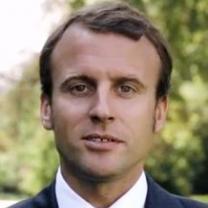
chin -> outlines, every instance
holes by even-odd
[[[116,178],[116,174],[109,173],[105,173],[91,172],[84,172],[86,173],[82,175],[82,178],[89,182],[92,182],[101,183],[113,180]]]
[[[113,162],[112,160],[104,161],[92,160],[92,158],[88,159],[90,158],[85,157],[85,159],[76,158],[76,161],[74,158],[68,157],[63,157],[63,153],[62,155],[61,160],[61,166],[65,169],[65,173],[69,176],[71,175],[72,176],[86,181],[103,182],[107,181],[112,180],[122,175],[123,172],[125,172],[124,169],[117,164],[115,163],[115,159]]]
[[[118,175],[117,171],[111,169],[100,167],[95,168],[95,166],[93,167],[87,167],[82,165],[74,164],[72,168],[71,164],[70,167],[67,168],[69,172],[69,175],[74,175],[74,177],[75,177],[88,182],[94,182],[99,183],[107,181],[112,180]]]

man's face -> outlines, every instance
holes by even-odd
[[[106,34],[95,33],[78,26],[71,26],[64,34],[61,40],[59,41],[52,54],[51,64],[53,69],[52,71],[53,91],[51,104],[46,96],[42,98],[42,118],[44,127],[48,129],[53,129],[55,136],[56,144],[61,157],[61,164],[71,172],[75,171],[81,175],[97,178],[118,177],[127,174],[132,174],[137,172],[142,169],[144,161],[153,144],[153,135],[164,125],[167,104],[165,99],[156,101],[155,97],[160,67],[160,59],[153,45],[144,37],[137,41],[132,40],[120,35],[110,33]]]

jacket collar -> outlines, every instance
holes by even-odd
[[[146,174],[148,186],[148,191],[145,206],[145,208],[159,208],[163,207],[174,208],[182,208],[181,204],[180,204],[179,200],[178,200],[169,193],[162,188],[156,183],[155,183],[151,177]]]
[[[155,182],[154,181],[147,173],[146,175],[148,186],[147,198],[146,199],[145,208],[159,208],[163,207],[174,208],[182,208],[182,206],[180,202],[171,194],[166,191]],[[55,193],[55,179],[54,182],[48,188],[44,190],[45,194],[46,197],[47,195],[48,200],[47,200],[49,204],[48,205],[47,207],[54,208],[58,208],[58,205]]]

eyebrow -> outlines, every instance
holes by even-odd
[[[95,81],[94,79],[89,77],[90,76],[82,75],[74,75],[76,76],[72,76],[67,78],[61,83],[60,88],[61,90],[65,90],[68,86],[70,82],[75,81],[79,81],[77,80],[89,83],[93,85],[95,85]]]
[[[79,81],[77,80],[81,81],[86,82],[92,85],[96,85],[96,80],[93,78],[86,75],[74,75],[76,76],[72,76],[65,79],[63,83],[61,83],[60,88],[60,89],[64,91],[68,86],[70,82],[75,81]],[[145,90],[146,88],[146,87],[141,81],[136,78],[132,77],[132,75],[128,76],[123,76],[110,79],[117,84],[121,84],[125,82],[132,82],[136,84],[136,85],[140,87],[140,89]]]
[[[145,90],[146,88],[146,86],[139,80],[138,79],[131,76],[132,77],[128,76],[130,77],[126,76],[128,77],[124,76],[126,77],[121,77],[113,78],[114,81],[118,84],[120,84],[126,82],[132,82],[139,86],[140,88]]]

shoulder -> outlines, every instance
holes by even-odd
[[[33,197],[25,200],[21,201],[18,203],[8,208],[49,208],[47,207],[54,208],[58,208],[56,199],[54,187],[54,183],[52,184],[41,191],[40,193]]]
[[[188,198],[175,195],[168,192],[158,185],[151,177],[147,175],[148,189],[148,191],[146,203],[146,208],[159,208],[163,207],[172,208],[208,208],[208,204],[206,204],[196,201],[192,200]]]

